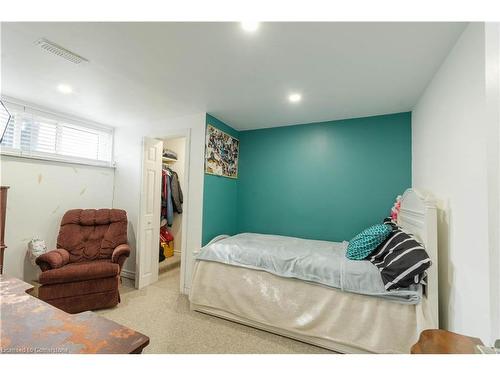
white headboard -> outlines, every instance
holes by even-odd
[[[398,217],[398,223],[402,228],[411,233],[424,245],[431,259],[432,263],[431,267],[427,270],[427,291],[426,295],[434,325],[437,329],[439,324],[438,301],[438,258],[437,235],[437,217],[435,201],[431,195],[414,189],[407,189],[402,197],[400,211]]]

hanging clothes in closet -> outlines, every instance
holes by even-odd
[[[174,211],[180,214],[183,212],[182,208],[183,200],[183,195],[178,176],[176,172],[172,170],[171,171],[172,175],[171,184],[171,192],[173,207]]]
[[[172,226],[174,218],[174,212],[180,214],[182,213],[183,195],[179,180],[177,173],[168,166],[164,166],[162,170],[162,209],[161,218],[166,220],[168,226]]]
[[[172,226],[173,222],[173,210],[172,191],[171,187],[172,173],[171,169],[167,166],[162,167],[162,200],[161,207],[162,205],[161,215],[162,225],[165,218],[167,226]]]
[[[161,213],[160,238],[159,261],[163,261],[165,258],[173,255],[174,245],[174,237],[167,227],[172,227],[174,220],[174,213],[182,213],[183,195],[178,176],[176,172],[172,170],[169,166],[164,164],[162,171],[161,202]]]

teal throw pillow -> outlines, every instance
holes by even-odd
[[[392,230],[392,226],[385,224],[376,224],[364,230],[353,238],[351,240],[348,245],[346,253],[346,258],[353,260],[361,260],[367,257],[388,237]]]

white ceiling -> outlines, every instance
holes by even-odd
[[[255,34],[245,33],[237,23],[3,23],[1,51],[2,94],[112,126],[139,126],[149,123],[167,122],[169,117],[201,112],[208,112],[238,129],[249,129],[400,112],[411,109],[464,28],[465,23],[264,23]],[[75,65],[39,49],[33,43],[42,36],[88,59],[91,63]],[[70,84],[76,92],[64,96],[55,89],[60,82]],[[297,104],[288,103],[287,96],[292,91],[302,92],[303,100]]]

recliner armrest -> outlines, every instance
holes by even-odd
[[[69,263],[69,252],[64,249],[55,249],[41,255],[37,257],[35,261],[42,271],[53,269],[60,268]]]
[[[120,267],[120,272],[124,263],[126,258],[129,257],[130,253],[130,248],[128,244],[121,244],[114,249],[111,259],[113,263],[117,263]]]

